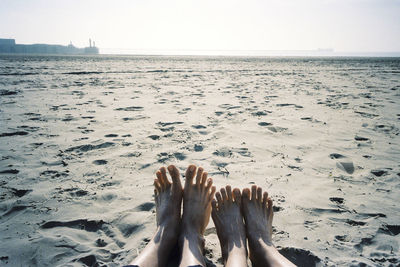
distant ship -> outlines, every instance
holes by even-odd
[[[95,42],[93,41],[93,47],[92,44],[92,40],[89,38],[89,47],[81,48],[76,47],[71,43],[67,46],[60,45],[40,44],[16,44],[15,39],[0,39],[0,53],[15,54],[54,54],[77,55],[86,55],[91,54],[89,55],[99,54],[99,49],[95,46]]]

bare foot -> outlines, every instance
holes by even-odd
[[[172,184],[168,179],[166,174],[166,170],[163,166],[160,170],[156,172],[157,179],[154,180],[155,189],[154,189],[156,209],[156,216],[157,226],[165,228],[166,233],[173,235],[175,237],[179,233],[180,221],[181,205],[183,192],[182,187],[180,180],[180,175],[178,169],[173,165],[168,166],[168,171],[172,178]]]
[[[253,185],[250,192],[249,188],[243,189],[242,196],[242,201],[243,213],[245,221],[246,233],[248,240],[250,258],[254,266],[295,266],[277,251],[272,242],[272,231],[273,209],[273,202],[268,196],[267,192],[262,193],[262,188]]]
[[[223,261],[225,266],[247,266],[246,232],[241,211],[241,193],[239,189],[235,188],[232,193],[231,186],[227,185],[226,188],[221,188],[220,193],[218,191],[216,194],[217,201],[213,200],[212,203],[212,216],[217,232],[218,237],[220,241]]]
[[[262,193],[262,188],[256,186],[252,186],[251,191],[247,188],[243,190],[243,206],[244,218],[246,223],[246,227],[247,233],[249,240],[249,246],[256,245],[258,241],[262,240],[265,244],[272,245],[272,231],[273,209],[272,210],[273,202],[269,197],[267,192]]]
[[[210,177],[207,181],[207,174],[200,166],[196,174],[196,166],[190,165],[186,172],[186,179],[184,189],[183,200],[182,228],[179,243],[182,248],[182,253],[181,266],[185,266],[200,265],[205,266],[203,255],[204,245],[204,239],[203,235],[206,227],[209,221],[211,210],[211,200],[214,198],[215,188],[212,184],[212,180]],[[196,181],[193,184],[193,180],[196,175]]]
[[[143,267],[152,266],[166,266],[170,252],[177,242],[177,238],[179,234],[181,205],[183,192],[182,189],[179,172],[175,166],[171,165],[167,168],[172,178],[172,183],[168,180],[165,167],[156,172],[157,179],[154,180],[155,189],[154,189],[156,209],[157,230],[155,235],[140,254],[131,264]]]

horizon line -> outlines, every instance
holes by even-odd
[[[326,49],[294,50],[244,50],[204,49],[146,49],[114,48],[103,48],[99,47],[100,53],[102,55],[130,55],[169,56],[325,56],[329,57],[354,56],[358,57],[363,56],[380,57],[384,56],[389,57],[400,57],[400,51],[336,51],[330,48]]]

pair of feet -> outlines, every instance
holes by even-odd
[[[273,204],[266,191],[263,195],[261,187],[252,186],[251,189],[245,188],[242,193],[238,188],[233,189],[228,185],[215,194],[217,199],[212,201],[212,216],[217,232],[218,237],[220,241],[223,261],[225,266],[247,266],[247,244],[246,239],[248,239],[249,251],[250,258],[254,266],[268,266],[268,262],[264,261],[265,255],[258,255],[266,252],[258,248],[261,246],[267,246],[275,249],[272,243],[272,232]]]
[[[183,189],[181,184],[179,171],[175,166],[171,165],[167,168],[173,182],[168,181],[166,168],[162,167],[156,174],[158,178],[154,180],[156,209],[157,230],[155,235],[138,257],[133,262],[133,266],[166,266],[172,248],[178,242],[181,253],[180,266],[206,266],[203,255],[204,245],[204,232],[211,214],[214,222],[221,245],[223,261],[225,266],[247,266],[247,255],[246,236],[249,242],[250,258],[254,266],[273,266],[284,265],[288,266],[292,264],[278,252],[272,244],[272,221],[273,215],[272,202],[267,193],[262,194],[262,189],[255,186],[242,192],[238,189],[231,190],[230,186],[221,189],[216,195],[217,200],[213,200],[216,189],[212,184],[212,178],[207,178],[207,174],[201,167],[197,168],[191,164],[186,171],[186,180]],[[181,204],[183,200],[183,211],[181,217]]]

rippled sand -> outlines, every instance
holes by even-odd
[[[184,57],[58,57],[0,56],[0,265],[11,266],[119,265],[128,263],[148,241],[155,229],[155,212],[152,198],[154,173],[162,165],[175,164],[183,172],[190,163],[203,166],[210,174],[218,188],[227,184],[241,188],[256,184],[269,191],[275,201],[274,240],[286,256],[303,266],[324,265],[347,266],[387,266],[400,264],[400,209],[398,204],[400,192],[400,59],[238,58]],[[206,255],[211,265],[221,266],[221,254],[214,226],[210,221],[206,234]]]

